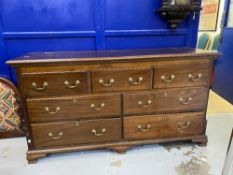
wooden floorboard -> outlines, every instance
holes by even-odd
[[[233,105],[228,102],[217,94],[211,90],[210,93],[209,97],[209,101],[208,105],[207,114],[211,114],[226,113],[233,113]]]

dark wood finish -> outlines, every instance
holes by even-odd
[[[105,63],[109,61],[112,63],[127,62],[155,61],[174,60],[190,60],[199,58],[204,59],[215,59],[221,55],[221,53],[214,51],[208,51],[200,49],[183,47],[185,48],[169,48],[149,49],[117,50],[95,51],[76,51],[46,52],[35,52],[29,53],[18,58],[7,61],[7,65],[8,64],[15,67],[30,66],[37,65],[41,63],[44,65],[42,66],[59,64],[64,65],[73,65],[74,63],[79,64],[86,64],[95,63],[93,64]]]
[[[47,147],[51,147],[71,145],[82,144],[92,143],[120,141],[121,139],[121,128],[122,128],[120,119],[107,119],[103,120],[83,121],[59,122],[52,123],[36,124],[32,124],[33,143],[36,148]]]
[[[178,142],[191,141],[194,143],[198,143],[198,144],[207,142],[207,136],[205,135],[195,135],[197,136],[187,137],[165,138],[157,139],[137,140],[124,141],[108,143],[80,145],[76,146],[63,147],[51,148],[32,150],[28,150],[27,153],[27,158],[29,161],[29,163],[36,163],[36,160],[49,154],[54,154],[68,152],[80,151],[87,150],[106,149],[107,149],[119,152],[119,153],[123,153],[127,151],[127,149],[140,145],[153,144],[163,143],[172,142]]]
[[[16,130],[12,131],[0,132],[0,139],[10,138],[15,137],[24,137],[25,135],[25,131],[23,130]]]
[[[61,72],[53,73],[49,72],[45,72],[43,73],[27,74],[23,74],[22,76],[23,92],[27,97],[37,97],[50,96],[67,95],[71,95],[87,93],[89,88],[88,83],[88,73],[86,72]],[[67,82],[67,85],[64,83]]]
[[[207,102],[208,89],[203,87],[199,87],[201,88],[191,88],[169,89],[162,89],[145,92],[143,92],[127,93],[123,95],[123,107],[124,115],[141,114],[164,113],[180,112],[191,111],[200,111],[205,110],[206,100]]]
[[[16,68],[19,85],[22,95],[24,101],[25,115],[27,123],[27,132],[26,132],[28,147],[27,158],[30,163],[40,158],[52,153],[97,149],[101,149],[105,148],[119,152],[124,152],[131,147],[138,145],[180,141],[190,141],[203,144],[207,143],[207,136],[205,135],[206,119],[205,115],[206,111],[209,88],[209,73],[214,59],[221,55],[217,52],[197,50],[190,48],[172,48],[170,49],[156,49],[109,51],[60,52],[48,53],[30,53],[15,60],[11,60],[6,62]],[[40,84],[47,80],[52,90],[45,92],[33,92],[30,86],[35,79]],[[63,81],[68,80],[74,83],[77,78],[82,79],[82,83],[83,87],[66,89]],[[165,85],[160,81],[163,74],[169,75],[175,74],[174,82],[166,83],[170,85]],[[143,131],[143,135],[138,134],[135,130],[135,127]],[[91,104],[95,104],[96,111],[92,111]],[[149,135],[146,131],[147,129],[153,127]],[[193,81],[187,78],[191,73]],[[143,126],[151,121],[151,126]],[[101,85],[99,79],[103,79],[101,82],[107,87]],[[177,129],[177,125],[185,128],[181,129]],[[142,125],[138,128],[138,122]],[[114,82],[108,80],[113,78]],[[159,127],[160,129],[154,128],[153,126]],[[196,76],[201,73],[201,77]],[[143,77],[141,81],[138,77]],[[129,81],[130,76],[132,83]],[[151,102],[147,101],[151,98]],[[48,107],[47,111],[44,107]],[[72,86],[76,85],[71,83]]]
[[[27,154],[27,159],[29,164],[33,164],[37,163],[38,158],[42,158],[47,156],[47,154],[45,153],[36,153],[34,154]]]
[[[201,134],[203,126],[203,122],[204,113],[202,112],[199,112],[195,113],[187,113],[165,114],[155,115],[149,116],[127,117],[124,118],[124,137],[126,140],[137,139],[160,138],[173,137],[177,137],[188,136],[197,135]]]
[[[104,95],[85,95],[68,97],[46,98],[39,98],[27,99],[28,113],[32,122],[54,121],[58,120],[81,119],[95,118],[102,117],[110,117],[115,116],[119,117],[121,114],[121,96],[118,94],[112,94],[107,95],[103,94]]]
[[[204,86],[208,85],[209,77],[209,62],[204,61],[206,60],[201,60],[199,63],[194,66],[193,64],[176,65],[177,66],[168,67],[164,67],[156,68],[155,66],[154,77],[154,88],[159,88],[178,87],[199,86]]]
[[[112,150],[121,154],[125,153],[128,149],[132,148],[134,146],[115,146],[117,147],[107,148],[111,150]]]
[[[199,136],[192,138],[192,142],[195,143],[196,143],[200,146],[206,146],[208,141],[208,138],[206,137]]]
[[[150,89],[152,82],[152,69],[148,68],[139,68],[135,69],[128,69],[110,70],[105,70],[95,71],[91,73],[92,79],[92,86],[93,92],[109,92],[127,90],[137,90]]]

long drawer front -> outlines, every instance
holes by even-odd
[[[203,120],[204,122],[204,113],[202,112],[195,112],[191,113],[178,113],[174,114],[154,115],[148,116],[128,117],[124,118],[124,139],[145,139],[173,137],[177,137],[197,135],[202,133],[204,125]]]
[[[207,88],[178,88],[176,89],[162,89],[153,91],[133,93],[127,93],[123,95],[123,107],[124,115],[144,114],[161,113],[166,113],[196,111],[200,111],[205,110],[207,100],[208,90]]]
[[[28,111],[31,121],[35,122],[48,121],[58,120],[71,119],[80,119],[100,117],[104,117],[121,116],[121,98],[119,94],[113,94],[109,95],[95,95],[66,97],[56,98],[27,99]]]
[[[63,122],[59,122],[39,124],[32,124],[32,129],[33,143],[36,148],[45,147],[50,147],[63,146],[81,144],[91,143],[110,142],[117,141],[121,140],[121,129],[122,127],[120,119],[106,119],[104,120],[99,120],[81,121]]]

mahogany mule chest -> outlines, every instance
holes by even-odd
[[[190,141],[203,144],[207,143],[206,128],[206,112],[209,89],[209,83],[213,62],[220,54],[218,52],[198,50],[189,48],[174,48],[170,49],[156,49],[109,51],[53,52],[30,53],[23,56],[6,62],[16,68],[18,84],[24,103],[24,113],[26,117],[27,128],[26,137],[28,145],[27,160],[33,164],[37,159],[53,153],[106,148],[120,152],[125,152],[128,148],[138,145],[179,141]]]

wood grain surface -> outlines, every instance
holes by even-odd
[[[47,96],[66,95],[71,95],[88,93],[89,89],[88,78],[88,73],[86,72],[59,72],[55,73],[47,72],[43,72],[39,73],[25,74],[22,77],[22,82],[23,88],[22,90],[26,97],[40,97]],[[68,86],[65,84],[65,82],[68,82]],[[76,82],[77,81],[80,83],[76,84]],[[73,87],[74,88],[70,88],[67,86]],[[32,85],[35,84],[34,86]]]
[[[51,98],[27,99],[28,113],[31,121],[33,122],[56,121],[60,120],[81,119],[86,119],[102,117],[114,117],[112,116],[119,117],[121,114],[121,96],[118,94],[103,94],[101,95],[86,95],[67,97]]]
[[[91,79],[93,92],[110,92],[128,90],[138,90],[149,89],[151,88],[152,78],[152,73],[153,75],[152,69],[148,68],[137,68],[133,69],[121,69],[115,70],[117,69],[107,70],[102,70],[91,72],[92,80]],[[100,80],[103,80],[103,83],[100,83]],[[113,80],[113,82],[109,81]]]
[[[202,87],[198,88],[181,88],[165,89],[161,89],[150,91],[129,93],[125,93],[123,96],[123,107],[124,115],[141,114],[164,113],[182,112],[189,111],[201,111],[205,110],[207,100],[208,92],[208,88]],[[138,103],[141,101],[142,105]],[[148,105],[148,102],[152,102],[150,103]]]
[[[203,121],[204,113],[202,112],[198,112],[196,113],[186,113],[162,114],[158,115],[146,116],[125,117],[124,120],[124,139],[138,139],[159,138],[174,137],[189,136],[201,134],[203,126]]]
[[[73,151],[106,148],[120,152],[124,152],[132,146],[156,143],[188,140],[199,143],[207,144],[207,138],[205,134],[206,124],[206,111],[208,98],[210,73],[214,59],[221,55],[219,52],[198,50],[193,48],[172,48],[168,49],[154,49],[107,51],[85,51],[51,52],[29,53],[7,63],[16,68],[17,77],[24,104],[27,130],[26,135],[29,150],[27,154],[28,161],[32,162],[51,153],[59,153]]]
[[[179,87],[200,86],[208,85],[209,77],[209,68],[210,66],[208,62],[200,62],[195,64],[189,63],[182,65],[177,65],[175,66],[155,68],[154,75],[154,88],[158,88]],[[174,79],[171,79],[173,75]]]
[[[73,145],[82,144],[95,143],[106,142],[117,141],[121,140],[121,128],[122,128],[120,119],[106,119],[104,120],[82,121],[60,122],[51,123],[37,124],[32,124],[33,143],[36,148],[45,147],[52,147]],[[91,131],[95,129],[97,133],[102,135],[97,136]],[[105,132],[101,133],[102,129],[105,129]],[[49,132],[53,134],[53,136],[49,136]],[[64,133],[61,135],[59,137],[59,133]]]

